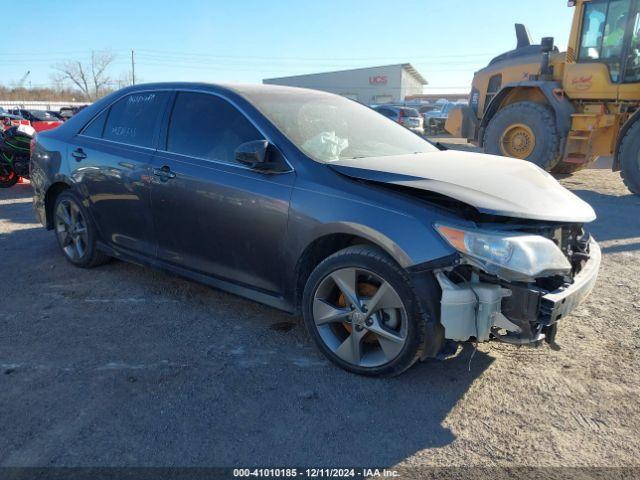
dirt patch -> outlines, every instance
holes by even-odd
[[[583,171],[561,182],[595,207],[599,218],[590,228],[603,247],[603,268],[590,299],[560,323],[556,351],[547,346],[523,348],[500,344],[482,344],[472,358],[473,348],[467,344],[454,359],[421,363],[398,378],[384,380],[356,377],[334,367],[318,354],[302,328],[281,312],[159,272],[116,261],[91,271],[71,267],[59,254],[54,236],[34,223],[28,185],[0,191],[0,281],[11,298],[0,309],[0,401],[3,418],[0,439],[0,466],[60,466],[357,465],[456,465],[621,466],[638,465],[640,414],[640,198],[628,194],[617,174],[603,169]]]

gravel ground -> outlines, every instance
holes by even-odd
[[[483,344],[472,359],[472,346],[465,346],[454,359],[420,363],[399,378],[383,380],[358,377],[334,368],[317,353],[298,319],[266,307],[165,274],[117,261],[90,271],[71,267],[58,251],[53,234],[33,222],[28,184],[0,191],[0,279],[4,294],[0,325],[0,466],[151,466],[414,465],[639,466],[640,435],[640,324],[640,197],[629,196],[617,174],[604,170],[587,170],[561,181],[596,208],[599,218],[590,228],[603,247],[604,260],[597,286],[588,301],[560,324],[557,349]]]

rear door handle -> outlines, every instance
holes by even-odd
[[[85,154],[82,148],[77,148],[77,149],[73,151],[71,155],[75,158],[78,162],[88,157],[86,153]]]
[[[176,177],[176,174],[170,170],[170,167],[166,166],[164,166],[158,169],[156,168],[153,169],[153,175],[160,177],[161,180],[165,180],[172,179]]]

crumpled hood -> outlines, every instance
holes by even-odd
[[[350,177],[420,189],[438,193],[471,205],[483,213],[527,219],[580,223],[593,221],[597,216],[591,206],[563,187],[549,174],[530,162],[498,156],[449,150],[408,155],[361,158],[329,162],[329,166],[340,173]]]

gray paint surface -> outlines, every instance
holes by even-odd
[[[407,465],[415,467],[466,465],[482,466],[492,473],[498,466],[543,465],[543,476],[549,466],[586,465],[617,467],[635,465],[640,447],[640,371],[637,367],[639,296],[637,283],[640,261],[640,223],[640,199],[629,194],[617,175],[606,169],[581,171],[562,182],[595,207],[599,217],[590,228],[603,246],[604,266],[592,296],[561,324],[558,336],[559,350],[484,344],[471,360],[472,344],[450,361],[420,363],[400,377],[389,379],[360,378],[332,366],[317,352],[298,320],[276,310],[163,273],[118,261],[93,270],[76,269],[61,257],[53,234],[34,222],[29,184],[0,190],[0,250],[4,256],[0,276],[10,292],[0,314],[0,398],[3,419],[0,440],[0,466],[189,466],[242,465],[246,466]],[[421,479],[421,472],[413,469],[413,477]]]

